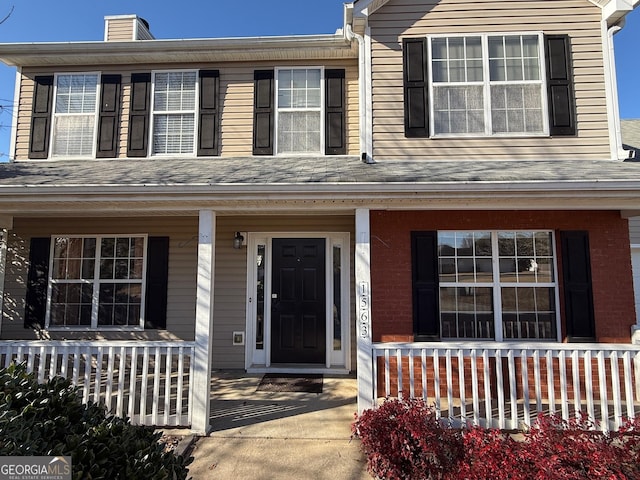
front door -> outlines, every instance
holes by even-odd
[[[321,364],[326,362],[326,283],[325,238],[299,238],[293,239],[273,238],[273,271],[271,295],[271,363],[316,363]]]

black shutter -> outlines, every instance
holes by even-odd
[[[101,82],[101,96],[98,127],[98,135],[96,155],[97,158],[113,158],[117,156],[118,150],[119,123],[121,96],[121,75],[117,74],[111,75],[102,75]]]
[[[576,341],[595,341],[595,323],[594,316],[588,232],[584,231],[564,231],[560,232],[562,251],[563,279],[565,306],[566,333],[569,340]]]
[[[149,237],[147,247],[146,297],[145,302],[145,329],[166,329],[167,302],[168,270],[169,252],[169,237]]]
[[[219,74],[219,70],[201,70],[199,73],[200,89],[199,114],[199,126],[197,156],[214,156],[218,154],[218,142],[219,120],[218,121]]]
[[[570,39],[568,35],[545,35],[545,43],[549,113],[550,135],[555,136],[570,136],[576,134],[575,101],[574,94]]]
[[[54,75],[48,76],[36,76],[34,80],[34,87],[32,111],[28,159],[46,159],[48,156],[53,96],[53,91]]]
[[[439,339],[439,285],[437,239],[437,231],[412,232],[411,238],[412,244],[412,266],[413,300],[414,334],[416,341]]]
[[[253,155],[273,155],[274,135],[274,70],[256,70],[254,73],[254,121],[253,144]]]
[[[32,238],[30,242],[29,263],[26,291],[24,325],[25,328],[44,328],[45,324],[46,307],[51,238],[45,237],[43,238]]]
[[[404,103],[405,137],[429,137],[428,82],[427,40],[423,38],[404,38],[403,43],[403,69]]]
[[[330,155],[342,155],[346,154],[345,117],[345,69],[327,69],[325,72],[325,154]]]
[[[150,100],[151,88],[151,73],[136,73],[131,75],[131,91],[129,121],[129,126],[127,152],[127,157],[146,157],[148,153],[149,129]]]

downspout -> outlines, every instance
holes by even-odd
[[[603,43],[603,52],[605,68],[605,88],[607,100],[607,108],[609,135],[611,158],[615,160],[623,161],[630,157],[630,151],[624,150],[622,146],[621,124],[620,119],[619,104],[615,60],[613,36],[623,28],[625,21],[623,17],[616,25],[609,27],[606,19],[601,20]]]
[[[361,159],[365,163],[370,164],[375,163],[372,157],[372,143],[368,134],[371,125],[369,110],[367,104],[367,82],[368,80],[366,64],[366,48],[365,39],[360,35],[354,32],[350,23],[345,24],[345,36],[348,41],[353,41],[354,39],[358,42],[359,50],[359,116],[360,120],[359,131]]]

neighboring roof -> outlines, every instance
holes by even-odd
[[[640,119],[624,120],[621,120],[621,130],[623,146],[624,150],[631,150],[635,152],[635,159],[636,161],[640,160]]]
[[[5,214],[36,216],[61,213],[80,215],[94,211],[109,212],[139,208],[156,212],[183,210],[196,211],[204,205],[222,209],[298,209],[307,211],[320,208],[335,212],[339,209],[412,207],[417,208],[491,208],[498,209],[555,208],[636,209],[640,204],[640,163],[584,160],[562,161],[390,161],[364,165],[357,157],[325,156],[288,158],[274,157],[112,160],[40,162],[30,161],[0,164],[0,210]]]

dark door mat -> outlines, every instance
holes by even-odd
[[[323,385],[323,375],[319,374],[306,375],[288,374],[265,374],[257,388],[257,391],[266,392],[289,392],[312,393],[322,393]]]

